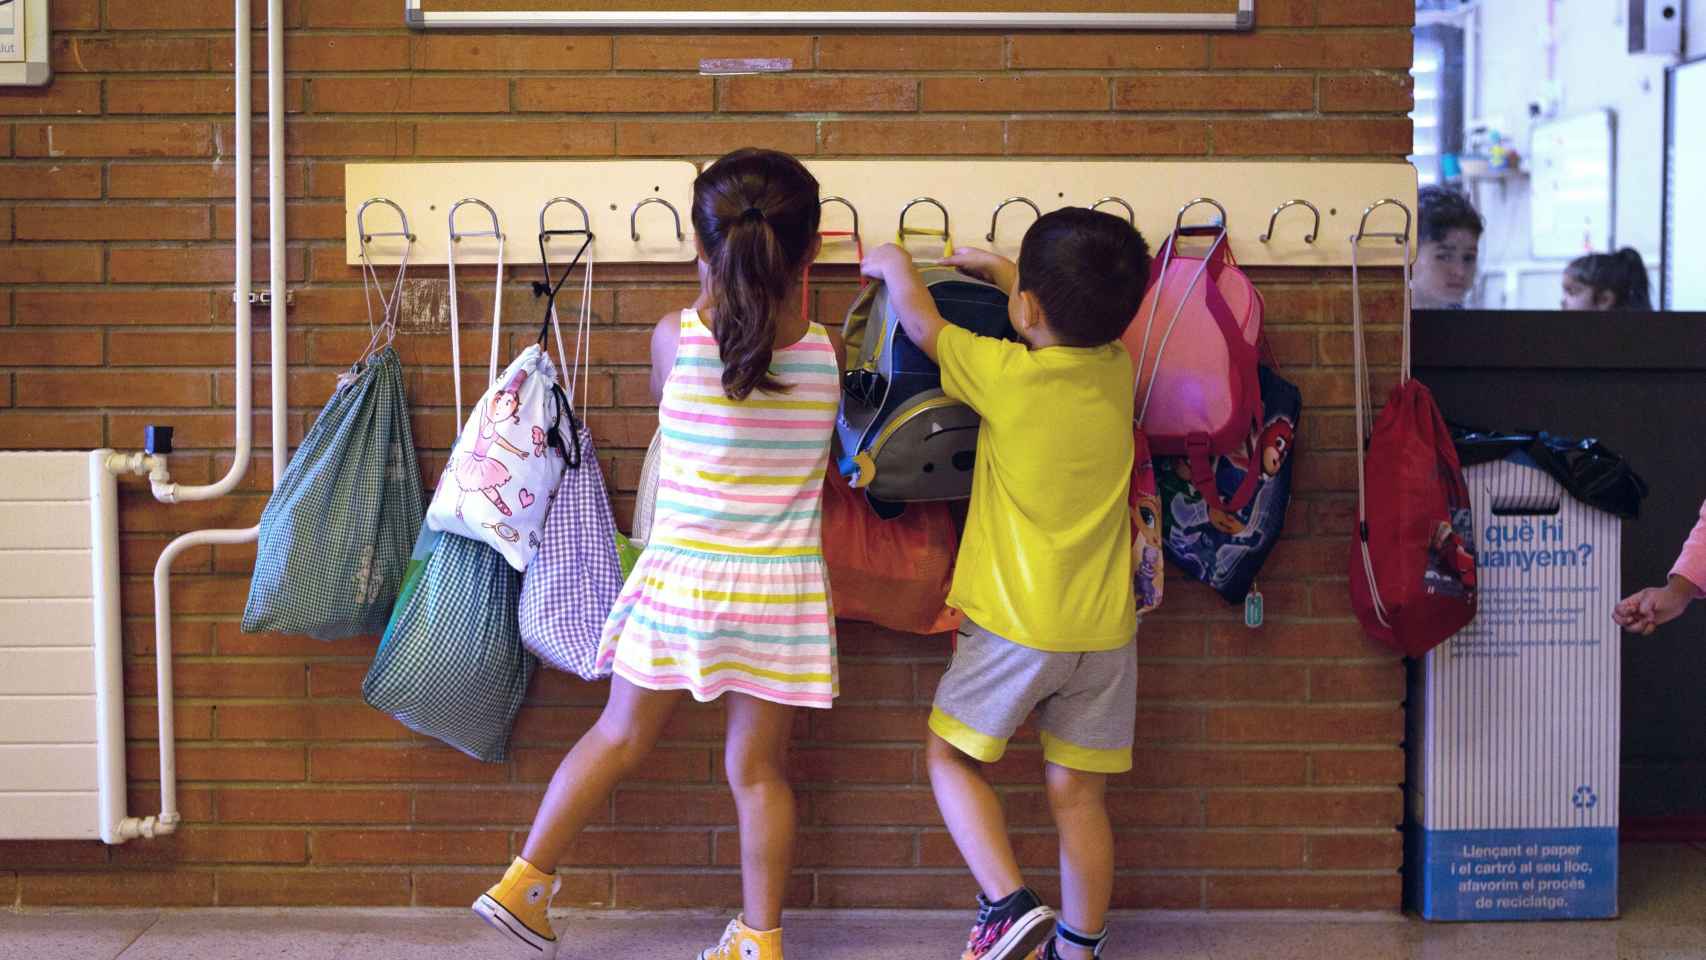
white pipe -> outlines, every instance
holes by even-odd
[[[93,607],[96,725],[99,744],[97,766],[99,825],[102,840],[110,845],[122,842],[122,822],[127,814],[121,610],[120,606],[118,500],[116,477],[109,465],[112,449],[93,450],[88,459],[91,506],[91,582],[95,585]]]
[[[246,0],[235,0],[237,191],[235,215],[236,307],[237,454],[229,474],[214,485],[194,487],[155,482],[155,496],[167,502],[215,498],[231,491],[248,471],[252,439],[251,271],[252,228],[250,9]],[[286,313],[287,295],[283,123],[283,0],[267,0],[269,181],[268,186],[271,311],[272,471],[275,489],[288,459]],[[147,818],[126,818],[119,824],[119,840],[173,834],[181,817],[177,809],[170,582],[171,566],[182,553],[199,546],[249,543],[258,539],[258,527],[236,530],[203,530],[184,534],[169,543],[156,562],[154,580],[161,813]],[[110,456],[105,460],[119,470],[127,466],[145,466],[165,473],[164,457]]]

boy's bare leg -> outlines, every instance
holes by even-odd
[[[1112,894],[1114,866],[1113,837],[1105,801],[1106,775],[1079,771],[1048,762],[1046,769],[1047,796],[1060,839],[1061,917],[1067,925],[1090,936],[1103,930]],[[1056,947],[1063,960],[1091,960],[1090,951],[1057,938]]]
[[[985,897],[997,902],[1021,888],[1023,882],[1009,838],[1003,809],[998,796],[982,774],[980,763],[931,731],[927,735],[926,758],[935,798],[952,837]]]

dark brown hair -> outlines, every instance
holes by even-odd
[[[1465,195],[1454,189],[1442,186],[1433,185],[1421,188],[1418,194],[1418,239],[1423,243],[1443,241],[1450,231],[1456,229],[1467,230],[1479,240],[1484,231],[1484,220]]]
[[[1650,282],[1646,265],[1640,253],[1634,249],[1626,247],[1614,254],[1589,254],[1572,261],[1565,271],[1578,282],[1598,292],[1607,291],[1613,295],[1612,310],[1651,311]]]
[[[746,147],[726,155],[704,170],[695,180],[692,220],[709,266],[713,332],[724,367],[721,383],[729,399],[742,400],[756,390],[777,390],[783,387],[769,372],[780,309],[800,275],[819,229],[819,184],[797,159],[781,152]]]
[[[1034,293],[1047,317],[1049,327],[1067,346],[1100,346],[1118,339],[1139,309],[1148,282],[1150,255],[1146,240],[1123,218],[1078,207],[1068,207],[1046,213],[1029,228],[1022,241],[1019,263],[1019,290]]]

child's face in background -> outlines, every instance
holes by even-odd
[[[1418,309],[1459,306],[1465,302],[1472,291],[1477,271],[1479,235],[1466,228],[1448,230],[1442,240],[1423,242],[1412,275],[1413,306]]]
[[[1572,274],[1565,272],[1562,283],[1562,294],[1561,309],[1567,311],[1582,311],[1605,310],[1611,307],[1613,298],[1609,291],[1602,291],[1582,282]]]

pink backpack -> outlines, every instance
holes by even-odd
[[[1212,457],[1241,454],[1253,430],[1259,430],[1263,415],[1258,368],[1264,306],[1260,294],[1232,258],[1224,227],[1216,226],[1179,227],[1152,262],[1150,285],[1137,315],[1122,337],[1136,368],[1136,416],[1155,456],[1183,456],[1191,463],[1193,484],[1208,502],[1232,514],[1244,508],[1255,491],[1253,482],[1226,501],[1215,487]],[[1177,250],[1181,236],[1213,236],[1209,250],[1198,257]]]

